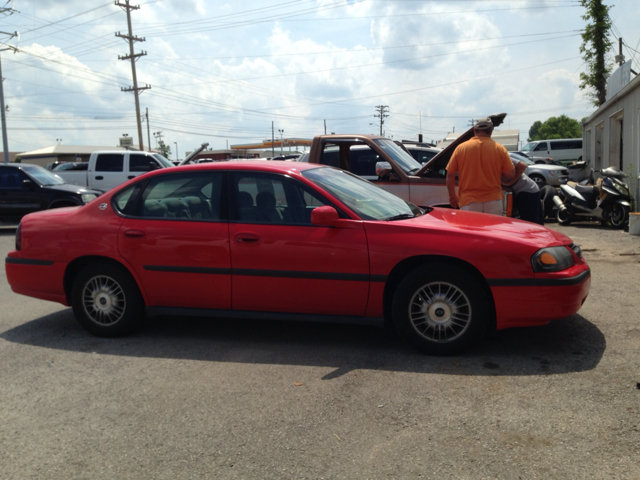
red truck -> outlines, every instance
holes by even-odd
[[[374,135],[356,134],[339,134],[315,136],[310,151],[303,161],[337,167],[346,170],[371,181],[382,188],[420,207],[434,206],[449,207],[449,197],[446,185],[446,167],[453,152],[457,146],[473,137],[472,127],[426,163],[422,164],[415,160],[404,147],[390,139]],[[512,192],[505,192],[503,203],[503,214],[510,217],[512,212]],[[496,127],[502,123],[506,114],[489,115]]]

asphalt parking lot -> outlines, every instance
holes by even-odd
[[[497,479],[640,479],[640,291],[640,237],[588,223],[565,227],[549,223],[581,245],[592,270],[591,294],[578,314],[543,327],[502,330],[461,356],[442,358],[422,356],[384,330],[356,326],[170,318],[154,321],[138,334],[122,339],[102,339],[90,336],[76,324],[70,308],[13,294],[2,269],[0,284],[0,479],[284,479]],[[12,250],[15,229],[0,229],[0,254]]]

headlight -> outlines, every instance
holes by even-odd
[[[620,184],[616,182],[613,183],[614,188],[620,192],[622,194],[626,196],[630,196],[629,191],[623,184]]]
[[[88,203],[97,198],[97,195],[93,194],[82,194],[81,197],[81,199],[85,204]]]
[[[554,272],[564,270],[574,265],[573,257],[569,249],[563,245],[558,247],[550,247],[544,248],[538,251],[532,256],[531,261],[534,272]]]

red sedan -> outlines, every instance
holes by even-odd
[[[213,317],[336,321],[382,325],[388,320],[408,342],[430,354],[449,354],[461,351],[491,329],[544,324],[576,313],[586,299],[590,285],[590,271],[577,246],[565,235],[535,224],[508,218],[449,209],[421,209],[345,171],[317,165],[265,161],[212,163],[158,170],[135,179],[83,206],[36,213],[24,217],[16,235],[16,249],[6,257],[6,275],[14,292],[71,306],[79,323],[95,336],[121,336],[138,327],[146,316],[191,314]]]

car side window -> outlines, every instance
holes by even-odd
[[[547,149],[547,143],[545,142],[540,142],[534,149],[534,151],[546,151]]]
[[[243,223],[256,223],[294,225],[311,225],[311,211],[319,206],[332,204],[316,192],[300,182],[285,175],[263,173],[259,172],[246,172],[236,171],[233,175],[233,180],[231,190],[233,198],[232,205],[232,220]]]
[[[176,174],[161,175],[150,178],[147,182],[141,194],[133,207],[129,207],[129,198],[134,198],[134,190],[128,191],[132,186],[113,197],[115,204],[122,212],[131,216],[149,219],[154,219],[204,221],[223,221],[226,217],[226,208],[222,198],[224,172],[199,171]]]
[[[354,147],[352,146],[350,150],[350,158],[351,172],[359,176],[369,179],[377,179],[375,168],[377,162],[380,161],[378,154],[370,148]]]
[[[22,180],[27,178],[22,176],[18,168],[12,168],[0,167],[0,188],[5,189],[20,189],[23,185]]]
[[[324,144],[322,154],[320,162],[323,165],[332,166],[340,169],[340,157],[338,145]]]
[[[146,155],[136,154],[130,154],[129,161],[129,172],[146,172],[154,170],[161,168],[157,161],[151,157]]]
[[[124,154],[99,154],[97,157],[95,171],[98,172],[123,172]]]

